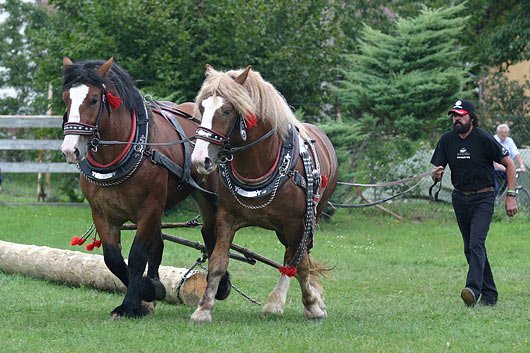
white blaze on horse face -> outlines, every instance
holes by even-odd
[[[216,156],[209,156],[210,150],[216,153],[219,148],[211,148],[210,143],[203,140],[197,139],[194,150],[191,157],[193,162],[197,167],[199,173],[203,174],[207,174],[213,171],[213,164],[206,169],[205,163],[208,157],[212,164],[215,162]],[[215,112],[224,104],[223,98],[218,96],[212,96],[202,101],[202,105],[204,109],[202,116],[201,126],[208,129],[212,129]]]
[[[68,122],[74,122],[79,123],[81,118],[80,115],[80,107],[83,102],[88,94],[89,87],[85,85],[80,85],[70,88],[69,93],[71,102],[69,111],[68,116]],[[78,160],[83,150],[78,146],[80,137],[79,135],[65,135],[61,148],[61,150],[65,157],[68,163],[76,163]],[[77,149],[78,153],[75,153]]]

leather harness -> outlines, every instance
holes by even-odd
[[[160,102],[152,101],[146,102],[137,90],[134,94],[134,106],[133,115],[136,125],[136,129],[133,140],[128,143],[132,146],[121,160],[111,166],[99,167],[90,162],[89,157],[76,164],[83,176],[90,182],[96,185],[105,187],[119,184],[128,179],[137,169],[145,156],[149,156],[152,163],[160,165],[165,168],[180,180],[179,188],[189,185],[194,188],[207,194],[210,201],[215,202],[216,194],[201,187],[191,176],[191,150],[190,141],[186,136],[181,125],[176,118],[177,114],[189,119],[194,119],[191,115],[177,108],[169,107]],[[150,148],[148,141],[149,111],[162,115],[173,127],[180,137],[184,150],[184,162],[182,167],[163,154],[155,149]],[[100,108],[95,126],[81,123],[70,123],[66,121],[67,113],[63,118],[63,126],[64,134],[91,135],[89,145],[93,151],[97,151],[97,147],[101,144],[111,145],[113,141],[100,141],[98,127],[102,116],[104,104],[110,116],[110,109],[103,93],[102,98],[103,103]]]

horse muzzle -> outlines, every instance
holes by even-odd
[[[64,140],[61,146],[61,151],[63,154],[67,163],[73,164],[78,163],[83,160],[86,156],[87,151],[86,144],[83,149],[81,142],[82,142],[79,136],[67,135]]]

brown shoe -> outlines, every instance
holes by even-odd
[[[476,299],[474,293],[470,288],[466,287],[461,292],[461,297],[462,299],[468,307],[473,307],[476,303]]]

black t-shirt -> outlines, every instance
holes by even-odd
[[[502,158],[510,153],[498,143],[492,135],[477,127],[473,127],[473,129],[466,139],[461,139],[459,135],[453,131],[445,132],[439,141],[431,159],[431,163],[436,166],[445,166],[449,164],[451,172],[451,180],[453,185],[457,190],[464,191],[472,191],[495,185],[493,161],[500,163]]]

